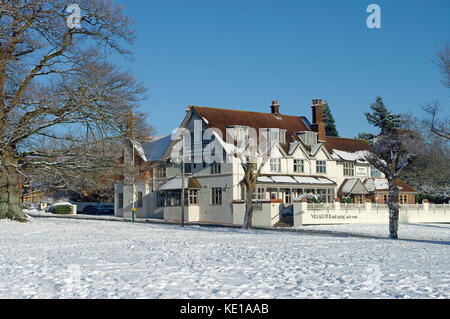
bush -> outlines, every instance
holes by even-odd
[[[351,198],[347,197],[343,197],[342,199],[341,197],[340,203],[345,204],[352,204],[353,202],[353,200]]]
[[[54,206],[51,210],[53,214],[61,215],[65,215],[73,213],[72,212],[72,206],[66,205],[63,205],[59,206]]]
[[[23,203],[22,205],[22,209],[26,210],[30,210],[35,208],[34,207],[32,204],[28,203]]]

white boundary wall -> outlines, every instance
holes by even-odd
[[[272,227],[279,222],[279,211],[280,203],[277,201],[263,200],[258,203],[254,203],[254,209],[252,221],[252,225],[256,227]],[[236,225],[242,226],[244,221],[245,212],[246,206],[244,201],[235,201],[233,204],[233,224]]]
[[[294,227],[306,225],[346,224],[389,224],[389,210],[387,205],[375,204],[369,203],[357,205],[353,204],[343,204],[339,203],[324,205],[326,204],[309,204],[305,202],[294,201]],[[425,203],[424,204],[406,205],[402,205],[400,208],[399,223],[450,223],[450,205],[446,204],[440,205]]]

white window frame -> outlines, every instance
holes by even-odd
[[[219,206],[222,205],[222,188],[217,187],[213,187],[211,190],[211,205],[215,206]]]
[[[294,159],[293,164],[294,173],[304,173],[305,171],[305,161],[301,159]],[[299,167],[301,168],[300,170],[298,169]]]
[[[271,172],[280,173],[281,171],[281,158],[271,158],[270,161],[270,170]]]
[[[327,172],[327,161],[317,160],[316,163],[316,173],[319,174],[326,174]]]
[[[354,177],[355,175],[355,166],[353,162],[344,162],[343,165],[343,175],[347,177]]]

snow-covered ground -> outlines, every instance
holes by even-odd
[[[412,239],[393,241],[385,239],[329,236],[270,231],[245,231],[236,229],[191,227],[181,230],[179,226],[123,223],[103,221],[35,218],[27,225],[0,220],[0,298],[450,298],[450,225],[401,225],[400,237]],[[387,226],[343,225],[304,227],[304,229],[325,230],[387,237]]]

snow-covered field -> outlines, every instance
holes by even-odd
[[[23,224],[0,221],[0,298],[450,298],[450,225],[401,225],[400,237],[412,239],[395,241],[373,238],[339,237],[268,231],[243,231],[238,229],[189,227],[183,230],[176,226],[80,220],[34,218],[31,223]],[[342,225],[338,226],[316,226],[304,229],[343,231],[351,233],[387,236],[387,226]]]

